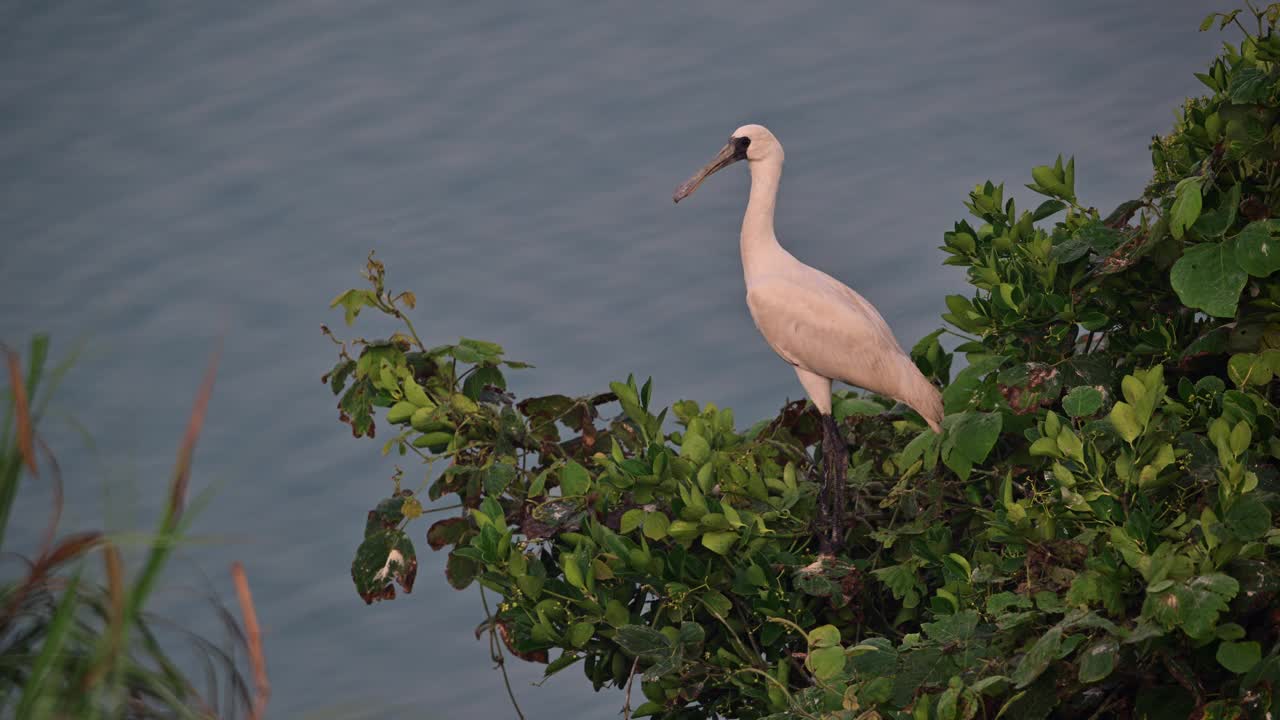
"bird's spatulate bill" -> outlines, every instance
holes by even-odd
[[[726,144],[711,162],[702,168],[677,188],[673,195],[673,201],[677,203],[693,193],[700,184],[709,176],[739,159],[735,154],[735,147],[731,144]]]

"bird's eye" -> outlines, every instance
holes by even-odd
[[[735,153],[740,157],[744,157],[751,141],[749,137],[734,137],[732,140],[734,145]]]

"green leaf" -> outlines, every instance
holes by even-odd
[[[338,296],[331,302],[330,307],[334,308],[339,305],[343,305],[345,323],[349,326],[353,324],[360,311],[364,307],[377,307],[377,297],[371,290],[357,289],[352,289],[346,291]]]
[[[1205,243],[1189,248],[1173,265],[1170,275],[1172,286],[1185,306],[1202,310],[1215,317],[1234,317],[1239,296],[1247,280],[1247,273],[1237,265],[1233,252],[1219,243]]]
[[[639,508],[635,508],[625,512],[620,521],[619,532],[626,535],[642,525],[645,519],[645,511]]]
[[[1280,241],[1272,235],[1273,220],[1254,221],[1246,226],[1235,239],[1235,259],[1238,266],[1250,275],[1257,277],[1266,277],[1280,268]]]
[[[456,549],[448,555],[446,567],[446,578],[449,584],[456,590],[462,590],[468,587],[481,572],[482,566],[475,560],[458,554]]]
[[[1030,609],[1032,606],[1031,600],[1025,595],[1012,593],[1007,591],[994,594],[988,599],[986,605],[987,614],[994,616],[1004,614],[1012,608]]]
[[[718,615],[722,618],[728,617],[733,608],[732,602],[724,594],[714,590],[709,590],[702,594],[701,599],[704,605],[714,614]]]
[[[1116,402],[1108,416],[1110,422],[1127,442],[1131,443],[1141,434],[1142,430],[1133,407],[1126,402]]]
[[[370,534],[359,546],[351,567],[351,574],[358,593],[367,603],[395,597],[392,582],[398,583],[406,593],[412,592],[418,565],[412,542],[403,531],[392,529]]]
[[[1219,573],[1193,577],[1187,580],[1176,582],[1172,588],[1160,593],[1148,593],[1143,608],[1143,615],[1153,619],[1166,628],[1181,627],[1191,638],[1203,638],[1211,633],[1217,622],[1219,613],[1227,609],[1227,602],[1239,592],[1239,584],[1234,578]]]
[[[1067,393],[1062,402],[1064,412],[1071,417],[1086,417],[1094,414],[1100,409],[1103,401],[1103,396],[1096,388],[1088,386],[1077,386]]]
[[[906,562],[872,570],[872,574],[888,587],[895,597],[900,600],[916,593],[917,583],[916,569],[918,565],[913,562]]]
[[[1063,427],[1060,431],[1056,439],[1059,450],[1068,458],[1076,460],[1084,463],[1083,446],[1082,442],[1076,434],[1069,428]]]
[[[643,534],[651,540],[661,540],[667,536],[670,523],[666,515],[660,511],[653,511],[645,514],[643,525]]]
[[[470,364],[476,364],[482,362],[487,356],[475,349],[462,345],[449,347],[448,353],[460,362]]]
[[[711,448],[707,440],[697,433],[689,432],[685,434],[681,447],[680,455],[697,465],[702,465],[710,458]]]
[[[560,484],[563,496],[567,497],[584,495],[590,486],[591,480],[588,471],[581,465],[575,461],[571,461],[560,469]]]
[[[677,636],[677,639],[682,649],[687,656],[696,657],[701,651],[706,635],[704,628],[699,623],[686,621],[681,623]]]
[[[626,384],[612,381],[609,386],[616,396],[626,415],[639,427],[644,429],[648,415],[640,404],[640,399],[632,384]]]
[[[1092,220],[1080,227],[1073,233],[1073,237],[1079,238],[1090,248],[1100,255],[1109,255],[1125,241],[1125,236],[1120,232],[1105,225],[1102,221]]]
[[[657,715],[665,709],[664,704],[653,701],[646,701],[638,706],[637,706],[632,716],[635,718],[651,717]]]
[[[434,550],[439,550],[448,545],[453,545],[460,541],[465,534],[471,527],[470,522],[466,518],[454,517],[438,521],[429,528],[427,536],[429,546]]]
[[[1247,673],[1257,665],[1261,658],[1261,648],[1259,642],[1249,641],[1243,642],[1221,641],[1217,651],[1216,658],[1221,665],[1232,672],[1238,674]]]
[[[486,495],[495,496],[503,494],[516,475],[516,467],[508,462],[497,462],[490,467],[484,478],[484,488]]]
[[[1017,689],[1021,689],[1026,687],[1036,680],[1058,656],[1062,643],[1062,627],[1055,625],[1042,635],[1027,652],[1011,676]]]
[[[1243,541],[1255,540],[1264,536],[1271,528],[1271,514],[1269,508],[1251,494],[1246,494],[1238,499],[1226,512],[1223,519],[1228,530],[1239,539]]]
[[[806,660],[806,665],[819,680],[828,680],[843,672],[845,665],[846,657],[843,648],[837,646],[820,648],[811,651]]]
[[[488,358],[494,358],[503,354],[504,351],[502,346],[495,343],[463,337],[459,341],[459,346],[466,347],[476,351]]]
[[[582,648],[589,642],[594,635],[595,631],[595,627],[592,623],[586,622],[579,622],[570,626],[566,634],[566,638],[572,647],[577,648]]]
[[[486,365],[476,367],[463,383],[463,394],[473,400],[479,400],[481,393],[486,385],[491,385],[505,390],[507,386],[504,376],[498,368]]]
[[[940,616],[936,621],[921,624],[922,629],[929,638],[941,644],[956,643],[966,644],[973,639],[979,620],[978,611],[970,609],[947,615]]]
[[[672,537],[678,541],[685,542],[690,541],[699,535],[701,529],[698,523],[678,519],[669,523],[667,533]]]
[[[1002,416],[998,413],[967,412],[962,414],[950,424],[949,433],[954,438],[955,448],[974,465],[983,462],[997,441],[1002,427]]]
[[[846,654],[849,660],[850,669],[854,672],[865,677],[875,677],[892,675],[897,665],[897,653],[892,643],[883,638],[868,638],[863,643],[848,650]]]
[[[1185,230],[1193,225],[1199,217],[1202,207],[1202,188],[1203,178],[1198,176],[1183,178],[1175,187],[1175,200],[1170,211],[1170,229],[1175,238],[1181,239]]]
[[[610,599],[606,607],[605,614],[605,618],[607,622],[615,627],[621,627],[628,624],[631,616],[627,606],[615,599]]]
[[[638,625],[623,625],[617,629],[615,640],[625,653],[633,657],[642,657],[646,659],[654,659],[666,656],[671,656],[675,650],[675,645],[672,640],[660,632],[649,627]]]
[[[841,634],[838,628],[833,625],[828,624],[809,630],[807,639],[810,647],[815,648],[836,647],[840,645],[841,638]]]
[[[998,368],[1007,361],[1007,357],[998,355],[990,355],[970,360],[970,365],[958,373],[954,381],[942,391],[945,410],[948,414],[960,412],[968,408],[975,399],[982,384],[983,376]]]
[[[728,530],[727,531],[709,532],[702,535],[701,542],[704,547],[720,555],[727,555],[734,543],[738,538],[738,534],[736,531]]]
[[[1236,71],[1231,80],[1228,92],[1232,103],[1241,104],[1255,104],[1264,102],[1269,98],[1271,91],[1271,84],[1266,72],[1256,67],[1243,67]]]
[[[587,590],[588,571],[587,564],[584,560],[587,556],[579,554],[579,550],[561,554],[560,559],[566,582],[580,590]],[[484,534],[482,530],[482,538]]]
[[[562,653],[560,657],[548,664],[544,671],[544,677],[549,677],[581,660],[585,656],[566,651]]]
[[[1231,357],[1228,363],[1228,376],[1237,386],[1243,388],[1248,385],[1265,386],[1270,382],[1273,374],[1270,363],[1261,355],[1250,353],[1241,353]]]
[[[1064,170],[1061,163],[1061,156],[1059,156],[1054,166],[1037,166],[1032,169],[1032,175],[1035,183],[1027,186],[1036,192],[1054,197],[1073,199],[1072,182],[1073,171],[1071,167]]]
[[[1222,197],[1218,208],[1204,211],[1194,225],[1193,230],[1204,238],[1217,238],[1223,236],[1232,226],[1236,218],[1237,209],[1241,198],[1241,185],[1237,183]]]
[[[1073,235],[1068,237],[1061,242],[1054,245],[1049,256],[1051,260],[1060,263],[1072,262],[1086,255],[1090,249],[1088,242],[1079,236]]]
[[[1037,222],[1046,218],[1066,208],[1067,204],[1059,200],[1054,199],[1050,199],[1041,203],[1032,214],[1032,218],[1033,222]]]
[[[840,398],[835,402],[832,413],[835,420],[839,422],[852,415],[875,416],[885,412],[885,408],[877,403],[861,397]]]
[[[1102,680],[1112,672],[1115,666],[1119,649],[1118,641],[1114,637],[1107,636],[1099,639],[1080,653],[1079,660],[1079,680],[1083,683],[1092,683]]]
[[[1215,630],[1215,635],[1222,640],[1238,640],[1244,637],[1246,633],[1245,629],[1240,625],[1236,623],[1225,623],[1219,625]]]

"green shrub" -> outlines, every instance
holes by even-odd
[[[475,582],[502,597],[488,623],[511,651],[556,673],[578,662],[596,687],[640,685],[635,715],[665,718],[893,718],[1262,717],[1280,710],[1276,594],[1280,588],[1273,512],[1279,499],[1280,223],[1280,35],[1274,33],[1279,6],[1243,16],[1257,25],[1199,76],[1212,94],[1188,101],[1172,133],[1153,142],[1154,179],[1141,197],[1104,216],[1077,197],[1073,160],[1036,167],[1029,188],[1048,199],[1023,212],[990,181],[974,189],[966,205],[972,216],[945,234],[946,264],[965,268],[975,294],[948,296],[943,319],[964,336],[965,368],[951,377],[952,358],[934,332],[914,346],[912,357],[946,391],[944,433],[936,436],[876,397],[842,394],[834,411],[852,447],[848,472],[853,520],[844,558],[819,566],[812,536],[820,426],[802,402],[742,431],[730,410],[685,400],[661,411],[650,404],[650,383],[622,382],[594,396],[515,398],[506,392],[502,348],[472,339],[428,349],[410,325],[387,341],[342,343],[340,362],[327,377],[355,436],[374,436],[377,407],[391,429],[382,451],[419,456],[429,468],[421,487],[396,489],[371,512],[351,572],[365,601],[394,597],[393,580],[409,592],[417,569],[412,536],[448,553],[447,580],[458,589]],[[414,298],[386,291],[383,266],[369,257],[370,288],[338,296],[349,321],[367,307],[403,319]],[[1206,18],[1206,26],[1245,25],[1231,12]],[[435,512],[453,513],[428,527],[417,518]],[[425,509],[447,495],[458,503]]]

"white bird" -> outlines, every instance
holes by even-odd
[[[783,146],[767,128],[755,124],[739,127],[714,159],[677,188],[672,199],[677,203],[692,193],[706,177],[740,160],[747,160],[752,182],[739,241],[750,314],[762,335],[775,352],[793,366],[803,388],[822,416],[825,475],[819,509],[824,555],[838,549],[844,540],[841,525],[847,456],[845,444],[832,417],[832,380],[837,380],[902,401],[918,412],[934,432],[940,432],[943,409],[940,392],[927,380],[897,342],[891,330],[876,308],[859,294],[826,273],[801,263],[780,245],[774,233],[774,214],[784,159]]]

